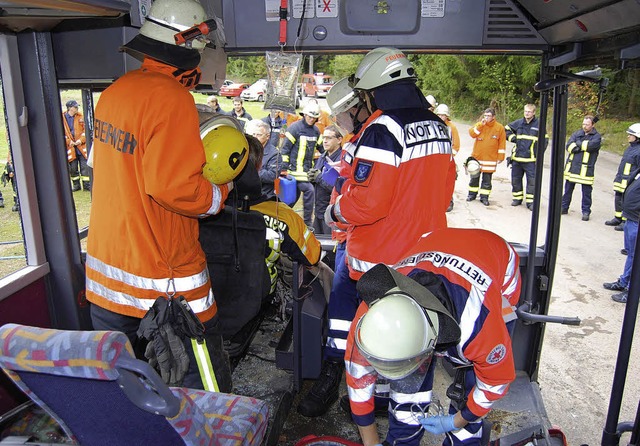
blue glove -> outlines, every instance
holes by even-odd
[[[420,417],[419,421],[424,429],[428,432],[435,434],[441,434],[449,432],[457,429],[454,424],[455,415],[443,415],[441,416],[432,416],[421,418]]]

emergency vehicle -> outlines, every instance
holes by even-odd
[[[513,339],[517,377],[510,393],[509,407],[501,407],[508,421],[493,436],[503,444],[562,444],[562,437],[547,417],[537,381],[546,323],[579,324],[579,319],[548,314],[559,240],[564,143],[566,139],[567,83],[576,81],[593,82],[606,89],[605,81],[591,73],[577,73],[575,67],[599,65],[623,69],[640,67],[640,3],[636,0],[595,0],[578,2],[526,0],[353,1],[200,0],[208,15],[217,19],[211,42],[203,52],[203,84],[217,86],[226,78],[226,56],[258,55],[270,50],[316,54],[364,53],[379,46],[397,47],[407,53],[508,54],[540,57],[542,69],[535,88],[540,94],[539,119],[544,127],[553,101],[553,134],[548,151],[540,156],[550,163],[552,174],[547,214],[541,215],[539,201],[534,204],[529,244],[513,244],[520,256],[524,285],[517,312],[519,317]],[[79,227],[67,170],[59,90],[80,88],[89,148],[94,130],[92,116],[98,93],[140,63],[118,49],[135,36],[147,17],[151,0],[6,0],[0,6],[0,64],[6,123],[16,177],[27,264],[0,280],[0,326],[11,323],[66,330],[92,330],[85,290],[85,243],[89,227]],[[306,379],[316,377],[321,363],[321,348],[327,306],[320,283],[295,263],[290,270],[291,297],[278,316],[284,328],[277,341],[265,336],[274,315],[265,315],[260,304],[239,332],[226,341],[235,366],[234,381],[236,392],[268,402],[270,411],[263,445],[294,444],[300,439],[287,426],[295,415],[291,404]],[[607,418],[585,421],[603,424],[602,445],[618,445],[621,433],[633,431],[632,444],[637,444],[640,431],[640,415],[633,421],[618,419],[640,291],[639,279],[629,291],[629,301]],[[16,420],[25,420],[29,398],[2,374],[0,378],[0,415],[0,432]],[[297,423],[319,434],[344,435],[335,420],[312,419]],[[148,429],[143,417],[160,417],[161,410],[152,404],[129,421],[140,429]],[[304,75],[302,84],[316,89],[304,91],[307,96],[323,96],[316,75]],[[230,277],[234,272],[233,255],[224,252],[222,266]],[[90,413],[95,418],[107,414],[110,398]],[[0,444],[38,444],[25,438],[0,440]],[[90,433],[91,417],[76,417]],[[334,249],[331,239],[321,239],[326,252]],[[547,225],[544,239],[537,238],[540,225]],[[538,181],[535,197],[540,200],[543,181]],[[60,387],[59,401],[66,401],[65,391]],[[538,162],[537,176],[541,176],[543,162]],[[132,444],[123,433],[123,444]],[[324,74],[321,83],[330,82]]]

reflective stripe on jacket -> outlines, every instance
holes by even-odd
[[[476,377],[476,382],[462,411],[462,416],[469,421],[473,421],[487,414],[495,402],[506,395],[509,385],[515,378],[515,369],[510,335],[505,324],[516,318],[515,311],[519,298],[521,286],[518,254],[502,238],[486,230],[448,228],[427,234],[419,240],[406,257],[393,267],[409,277],[421,271],[429,271],[438,275],[443,281],[448,294],[449,302],[444,303],[460,326],[462,335],[459,343],[447,350],[445,355],[456,364],[473,366]],[[377,373],[354,346],[356,324],[368,309],[364,301],[360,306],[351,326],[345,355],[347,382],[354,418],[364,420],[372,419],[374,407],[374,392]]]
[[[309,126],[303,118],[290,126],[285,134],[286,139],[281,150],[283,163],[283,169],[288,169],[293,177],[298,181],[308,181],[307,173],[313,165],[313,158],[316,148],[320,149],[321,136],[318,129],[315,125]],[[321,151],[325,150],[322,147]]]
[[[614,191],[619,192],[624,192],[628,184],[631,173],[635,171],[640,165],[640,141],[636,141],[631,143],[625,150],[622,156],[614,181]]]
[[[80,150],[84,158],[87,159],[88,155],[86,145],[85,125],[83,115],[78,111],[73,117],[73,123],[74,131],[72,133],[65,116],[66,112],[62,112],[62,118],[65,134],[65,140],[67,152],[67,159],[69,163],[77,158],[76,149]],[[71,145],[80,138],[81,144],[77,146]]]
[[[505,127],[506,135],[508,141],[515,144],[511,157],[512,161],[523,162],[535,162],[537,157],[539,132],[539,122],[537,117],[534,117],[528,124],[525,118],[522,118],[510,123]]]
[[[583,128],[573,133],[567,143],[566,149],[569,153],[566,161],[564,173],[564,179],[570,182],[589,185],[594,185],[594,180],[595,166],[601,144],[601,136],[594,127],[589,134],[585,134]]]
[[[277,279],[277,273],[275,265],[282,251],[294,260],[305,266],[311,266],[318,263],[322,251],[321,244],[305,224],[303,219],[292,209],[284,203],[268,200],[251,206],[251,210],[259,212],[263,214],[267,228],[267,234],[269,250],[266,256],[266,262],[271,280],[271,292],[275,291],[275,287]]]
[[[212,318],[217,310],[211,290],[204,253],[199,243],[198,216],[220,212],[228,192],[227,186],[214,186],[201,175],[205,160],[204,149],[200,138],[197,112],[192,95],[172,75],[174,68],[146,58],[141,69],[127,73],[102,93],[95,112],[93,199],[87,248],[87,299],[93,303],[116,313],[141,318],[156,298],[174,291],[184,296],[203,322]]]
[[[506,145],[506,133],[503,125],[494,120],[490,123],[486,124],[479,122],[469,129],[470,136],[475,139],[473,150],[471,156],[478,160],[482,172],[489,173],[495,172],[498,162],[505,159]]]
[[[446,227],[446,210],[452,196],[456,173],[447,128],[437,116],[426,109],[409,108],[390,111],[383,114],[373,114],[365,124],[365,129],[358,141],[351,175],[333,209],[340,221],[349,224],[347,242],[348,262],[352,279],[356,279],[377,263],[394,264],[425,232]]]

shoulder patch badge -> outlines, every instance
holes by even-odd
[[[365,161],[359,160],[358,161],[355,168],[354,174],[354,178],[356,182],[361,183],[367,180],[371,172],[373,167],[373,163]]]
[[[497,344],[487,356],[486,361],[489,364],[496,364],[502,360],[503,360],[506,355],[506,347],[502,344]]]

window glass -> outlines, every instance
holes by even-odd
[[[26,266],[26,260],[23,229],[17,194],[17,181],[19,181],[13,170],[13,165],[7,125],[3,94],[0,98],[3,118],[0,128],[0,167],[1,171],[0,194],[0,279]]]

